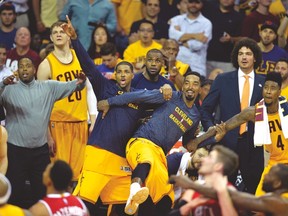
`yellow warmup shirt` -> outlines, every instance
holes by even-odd
[[[162,45],[154,41],[152,42],[151,46],[147,47],[143,47],[141,44],[140,40],[136,41],[136,42],[129,45],[124,52],[124,60],[130,62],[130,63],[134,63],[137,62],[136,58],[145,58],[148,51],[152,49],[162,49]]]
[[[268,114],[268,120],[270,132],[271,140],[272,144],[270,145],[264,145],[264,149],[270,153],[270,158],[268,163],[272,166],[277,163],[288,163],[288,141],[284,136],[282,131],[280,118],[278,113],[274,114]]]
[[[134,21],[137,21],[143,19],[143,16],[141,12],[142,3],[141,0],[111,0],[111,2],[118,4],[119,4],[118,11],[118,16],[120,25],[124,30],[126,35],[129,35],[131,26]]]
[[[94,64],[97,65],[101,65],[103,63],[103,59],[101,58],[95,58],[94,60]]]

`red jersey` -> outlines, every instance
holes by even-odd
[[[211,199],[208,202],[193,209],[193,216],[222,216],[221,209],[217,200]],[[194,199],[200,196],[201,196],[201,194],[195,191],[192,197],[192,199]],[[230,186],[233,184],[229,183],[228,182],[228,186]]]
[[[36,72],[41,61],[40,57],[39,56],[36,52],[31,49],[25,54],[21,56],[17,53],[16,48],[13,49],[7,52],[7,55],[6,66],[12,70],[14,72],[18,70],[18,61],[22,58],[26,57],[32,60],[34,67],[35,65]]]
[[[44,204],[46,207],[48,211],[51,216],[88,216],[88,211],[81,199],[68,193],[63,193],[65,194],[49,194],[42,200],[39,201]]]

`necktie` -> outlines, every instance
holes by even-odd
[[[247,75],[243,76],[245,77],[245,82],[243,88],[241,102],[241,111],[249,106],[249,97],[250,89],[249,80],[249,76]],[[239,133],[242,134],[246,131],[246,129],[247,123],[243,123],[245,124],[240,125],[240,129]]]

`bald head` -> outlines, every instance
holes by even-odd
[[[0,174],[0,205],[5,204],[6,204],[11,194],[11,185],[8,179],[2,174]]]
[[[22,47],[29,47],[31,42],[31,35],[29,29],[25,27],[20,27],[17,31],[16,33],[15,40],[16,45]]]

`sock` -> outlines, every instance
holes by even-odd
[[[137,182],[133,182],[130,186],[130,193],[134,193],[134,192],[139,190],[141,187],[141,185]]]

